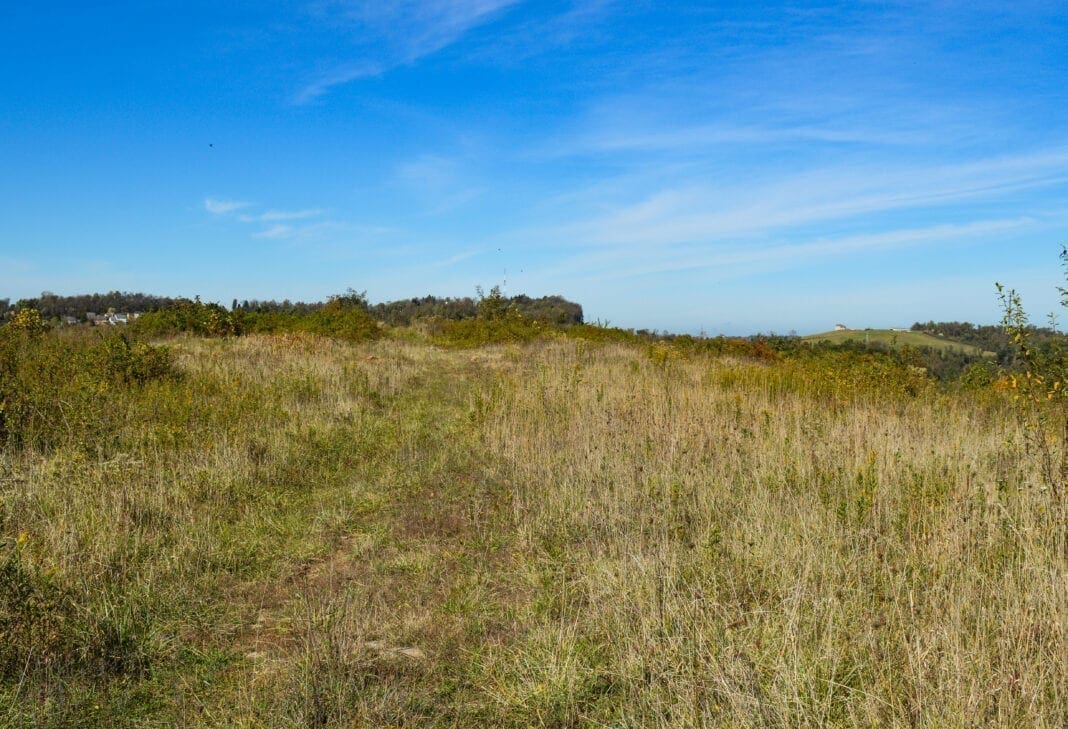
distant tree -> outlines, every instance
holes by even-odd
[[[331,296],[328,301],[330,303],[335,303],[342,308],[357,308],[367,310],[368,304],[365,291],[359,292],[350,287],[344,294],[339,294]]]
[[[511,308],[509,300],[502,294],[499,286],[493,286],[488,295],[484,293],[481,287],[475,287],[479,298],[477,306],[477,318],[491,321],[503,319],[509,315]],[[518,315],[518,308],[513,311]]]

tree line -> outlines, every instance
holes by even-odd
[[[103,293],[93,293],[69,296],[62,296],[46,291],[36,297],[17,300],[12,306],[9,299],[0,299],[0,311],[24,309],[36,309],[44,319],[52,319],[65,316],[84,319],[87,313],[104,314],[110,309],[119,312],[148,312],[170,307],[174,305],[176,298],[137,293],[114,291]]]
[[[941,322],[929,321],[925,323],[917,322],[912,325],[911,330],[925,333],[961,343],[977,347],[983,351],[993,353],[995,361],[1000,365],[1010,367],[1016,364],[1019,348],[1012,342],[1004,324],[992,325],[978,325],[967,322]],[[1043,350],[1055,345],[1062,335],[1050,327],[1041,327],[1029,324],[1025,328],[1032,346]]]
[[[407,326],[420,319],[435,318],[449,320],[473,319],[479,315],[479,302],[490,297],[502,299],[507,308],[513,309],[526,319],[558,325],[583,324],[583,311],[581,305],[558,295],[532,297],[524,294],[508,297],[495,290],[489,296],[469,297],[440,297],[431,295],[371,304],[364,294],[350,289],[345,293],[317,302],[233,299],[229,311],[236,315],[255,319],[257,315],[308,316],[320,312],[333,302],[345,308],[360,307],[373,318],[392,326]],[[153,312],[181,307],[188,299],[115,291],[63,297],[46,291],[37,297],[21,299],[12,304],[9,299],[0,299],[0,313],[23,309],[35,309],[46,320],[68,317],[85,320],[87,313],[103,314],[111,310],[118,312]],[[221,305],[216,305],[220,311],[224,310]]]

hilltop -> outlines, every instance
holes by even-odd
[[[828,342],[834,344],[840,344],[850,341],[872,345],[882,345],[896,349],[906,346],[931,348],[943,352],[953,352],[973,356],[982,356],[991,357],[996,356],[994,352],[986,351],[976,346],[919,331],[909,331],[886,329],[846,329],[814,334],[802,338],[809,342]]]

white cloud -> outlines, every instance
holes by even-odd
[[[373,33],[390,44],[402,62],[410,62],[441,49],[455,42],[471,29],[492,20],[499,11],[516,4],[517,0],[394,0],[390,2],[353,2],[344,0],[333,5],[341,7],[341,16],[353,26],[353,30],[362,34]]]
[[[240,201],[220,200],[209,198],[204,199],[204,209],[213,214],[220,215],[225,215],[250,206],[250,203]]]
[[[207,198],[204,204],[205,209],[216,215],[225,215],[238,222],[251,225],[267,226],[251,234],[253,238],[276,240],[318,240],[333,234],[349,231],[359,231],[363,233],[381,232],[386,229],[367,227],[360,228],[343,222],[328,220],[313,220],[324,215],[326,211],[321,208],[310,208],[290,210],[270,209],[260,212],[251,211],[233,215],[236,211],[252,207],[252,203],[221,200]],[[294,224],[301,221],[307,221],[302,224]]]
[[[712,271],[717,279],[755,276],[802,266],[811,261],[862,256],[869,253],[913,249],[932,251],[1004,241],[1038,240],[1063,230],[1068,217],[1056,202],[1068,188],[1068,148],[1056,147],[1044,150],[951,163],[904,159],[851,163],[851,157],[839,157],[803,172],[783,173],[765,169],[750,177],[717,178],[715,164],[651,164],[640,170],[597,179],[593,184],[544,201],[537,217],[552,222],[510,232],[510,245],[553,250],[554,264],[538,272],[543,278],[606,281],[694,270]]]
[[[321,215],[326,211],[316,208],[314,209],[307,209],[290,211],[280,210],[268,210],[262,213],[256,214],[248,214],[239,216],[239,220],[243,222],[272,222],[304,219],[316,217]]]
[[[848,166],[818,169],[768,181],[714,185],[683,176],[648,191],[638,180],[637,200],[620,204],[600,203],[608,212],[574,221],[553,231],[588,246],[667,246],[761,237],[778,230],[919,208],[935,209],[948,204],[993,199],[1024,190],[1054,187],[1068,183],[1068,150],[994,158],[963,164],[897,167]]]
[[[788,268],[823,257],[961,242],[972,242],[982,237],[1030,227],[1038,224],[1033,218],[982,220],[959,224],[943,224],[917,228],[896,229],[883,232],[840,237],[820,238],[758,246],[732,245],[716,249],[683,249],[666,256],[639,251],[628,253],[613,252],[572,262],[571,267],[577,271],[593,269],[605,271],[604,279],[625,278],[642,275],[702,269],[716,269],[719,276],[729,278],[731,274],[748,275],[757,272],[764,273]]]
[[[394,0],[390,2],[362,2],[350,0],[335,0],[318,4],[317,14],[321,21],[346,31],[353,40],[353,54],[361,56],[358,60],[337,66],[308,83],[293,96],[293,103],[300,105],[312,102],[336,87],[358,79],[379,75],[395,67],[413,63],[458,41],[470,30],[491,21],[519,0]]]
[[[280,239],[290,238],[296,233],[296,229],[292,226],[283,224],[277,224],[254,234],[253,237],[257,238]]]
[[[325,212],[321,209],[308,209],[292,211],[269,210],[258,217],[262,221],[267,221],[290,220],[303,219],[320,216]]]
[[[289,240],[299,242],[314,242],[321,243],[325,241],[348,242],[370,238],[377,238],[395,232],[391,228],[376,226],[364,226],[336,220],[323,220],[297,225],[286,223],[277,223],[253,234],[254,238],[280,240]]]
[[[708,125],[648,127],[613,127],[597,129],[564,141],[556,140],[532,151],[531,156],[536,159],[552,159],[576,156],[628,153],[678,152],[687,155],[721,149],[726,146],[743,147],[754,147],[778,144],[821,143],[844,145],[907,145],[930,141],[930,133],[905,130],[854,128],[839,125],[803,124],[778,127],[722,123]]]
[[[436,268],[446,268],[484,253],[486,249],[478,249],[474,250],[468,250],[431,263],[429,267]]]
[[[369,78],[379,75],[383,72],[383,68],[377,64],[359,64],[338,67],[319,77],[299,90],[292,99],[292,103],[298,106],[308,104],[327,94],[333,88],[363,78]]]

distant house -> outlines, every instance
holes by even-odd
[[[849,329],[846,325],[840,323],[836,323],[838,324],[835,324],[835,331],[845,331]]]
[[[71,316],[64,316],[62,319],[64,324],[69,326],[78,324],[79,320],[75,317]]]

